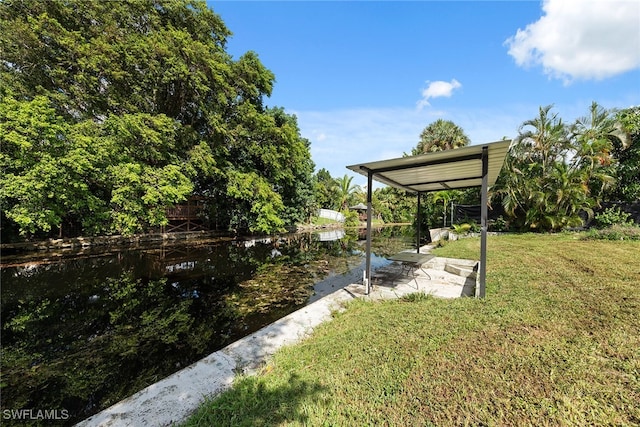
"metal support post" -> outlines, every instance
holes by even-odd
[[[417,247],[416,252],[419,253],[420,251],[421,229],[421,194],[419,191],[417,194],[417,216],[416,214],[417,222],[417,241],[416,243]]]
[[[371,239],[372,217],[372,183],[373,173],[370,171],[368,171],[367,178],[367,223],[366,246],[366,273],[365,294],[369,295],[371,288]]]
[[[479,283],[479,289],[477,293],[478,297],[483,298],[485,297],[486,289],[486,279],[487,239],[488,217],[488,147],[484,146],[482,150],[482,173],[481,196],[481,237]]]

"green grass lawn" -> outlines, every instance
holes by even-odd
[[[185,425],[194,426],[226,425],[231,426],[282,425],[340,426],[385,425],[395,426],[424,425],[449,426],[457,425],[518,426],[640,425],[640,242],[586,241],[573,234],[545,235],[524,235],[489,236],[488,247],[487,299],[442,300],[421,296],[382,302],[353,301],[345,312],[336,314],[333,320],[318,327],[310,338],[297,345],[282,349],[258,376],[239,378],[232,389],[202,407]],[[435,250],[438,256],[478,259],[479,239],[462,239]]]
[[[334,220],[326,218],[318,217],[313,217],[311,223],[316,226],[331,225],[337,225],[342,224],[341,222]]]

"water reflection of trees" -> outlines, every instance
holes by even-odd
[[[380,257],[388,257],[404,250],[417,247],[415,245],[414,237],[415,233],[412,227],[404,226],[393,226],[391,227],[383,227],[372,230],[372,253]]]
[[[39,408],[63,408],[70,411],[72,423],[106,407],[237,339],[305,305],[313,291],[313,284],[332,272],[343,273],[361,261],[365,245],[356,231],[350,231],[340,241],[320,242],[313,234],[294,234],[256,243],[249,248],[239,245],[221,244],[189,249],[136,251],[109,258],[73,260],[63,264],[49,264],[21,276],[11,269],[3,270],[2,307],[1,313],[3,354],[1,375],[2,409]],[[393,229],[374,234],[373,250],[380,254],[397,252]]]

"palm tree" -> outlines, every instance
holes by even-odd
[[[336,185],[335,187],[337,204],[338,208],[342,210],[346,210],[348,206],[349,200],[350,198],[355,192],[360,191],[360,187],[357,185],[351,185],[353,178],[345,174],[342,178],[335,178]]]
[[[416,155],[425,153],[441,151],[463,147],[469,145],[470,141],[468,137],[461,128],[451,121],[439,119],[426,127],[420,135],[420,140],[416,148],[412,150],[412,155]]]
[[[519,128],[519,136],[516,138],[518,143],[527,145],[531,148],[528,152],[528,156],[532,162],[540,162],[543,170],[546,170],[551,163],[565,159],[570,144],[569,140],[568,129],[559,117],[555,114],[549,113],[553,105],[539,108],[539,115],[534,119],[525,121]]]
[[[556,114],[550,114],[552,106],[540,107],[538,117],[524,122],[519,129],[519,134],[515,141],[505,162],[502,175],[492,190],[502,196],[502,203],[506,213],[516,219],[516,223],[525,228],[544,228],[550,223],[542,220],[553,207],[547,204],[551,201],[547,196],[547,192],[556,194],[553,188],[553,182],[549,180],[552,170],[557,162],[563,162],[569,153],[569,146],[568,131],[566,127]]]
[[[571,165],[572,169],[584,169],[588,174],[588,178],[592,192],[599,196],[608,186],[614,183],[613,172],[613,161],[612,152],[614,148],[614,141],[620,145],[624,143],[616,126],[615,118],[606,110],[593,101],[589,115],[578,119],[571,128],[575,153]]]
[[[607,166],[611,163],[610,154],[615,127],[607,112],[593,103],[588,117],[579,119],[572,127],[565,126],[556,114],[550,114],[551,106],[541,107],[537,118],[524,122],[520,129],[520,133],[505,162],[504,172],[494,188],[495,193],[502,195],[502,202],[506,213],[516,218],[520,225],[528,228],[554,231],[582,224],[581,213],[592,215],[594,206],[598,205],[601,192],[614,180],[607,172]]]

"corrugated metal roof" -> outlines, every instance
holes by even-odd
[[[482,158],[483,148],[487,146],[488,162],[488,186],[494,185],[511,144],[511,139],[495,142],[464,147],[457,149],[392,159],[371,162],[347,166],[348,169],[366,176],[369,172],[373,172],[373,179],[391,186],[413,192],[427,192],[481,186],[482,182]]]

